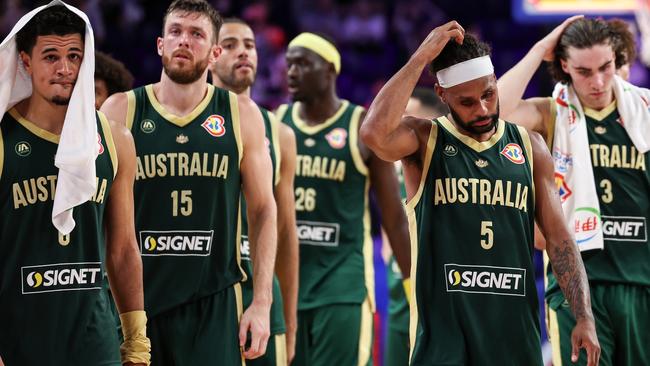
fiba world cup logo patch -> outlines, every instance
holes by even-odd
[[[223,117],[219,115],[210,115],[201,125],[211,136],[216,137],[220,137],[227,133],[224,125],[225,121]]]
[[[325,137],[331,147],[335,149],[341,149],[346,146],[347,131],[342,128],[335,128],[326,135]]]
[[[100,155],[104,152],[104,148],[102,142],[101,136],[98,132],[97,136],[98,146],[98,154]]]
[[[500,153],[513,163],[518,164],[523,164],[525,161],[525,157],[521,148],[518,144],[511,143],[506,145]]]

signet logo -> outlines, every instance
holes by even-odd
[[[335,247],[339,246],[339,235],[340,227],[338,223],[329,223],[297,220],[297,224],[298,236],[300,244],[304,244],[320,246]]]
[[[154,132],[156,128],[156,126],[153,120],[149,119],[146,119],[141,121],[140,128],[142,131],[143,132],[148,134]]]
[[[21,268],[22,286],[22,294],[28,294],[67,291],[102,289],[102,272],[100,262],[87,262],[85,263],[70,263],[52,264],[33,266],[25,266]]]
[[[526,296],[526,270],[521,268],[474,265],[444,264],[447,292],[454,292],[475,293],[493,295],[522,296]]]
[[[16,154],[22,157],[25,157],[31,154],[31,146],[28,142],[24,141],[19,141],[15,146],[15,150]]]
[[[213,230],[208,231],[140,231],[139,235],[140,241],[140,250],[142,256],[210,256],[213,238]]]
[[[443,147],[443,153],[449,157],[454,156],[457,154],[458,150],[456,146],[452,144],[448,143]]]

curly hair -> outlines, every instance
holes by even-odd
[[[441,70],[464,61],[488,55],[491,53],[491,47],[486,43],[481,41],[474,35],[466,33],[462,44],[459,44],[453,40],[450,40],[445,46],[438,56],[433,60],[429,66],[429,70],[434,77],[437,72]]]
[[[571,76],[562,70],[561,60],[568,60],[568,48],[573,47],[579,49],[586,49],[598,45],[610,45],[615,54],[615,65],[617,69],[627,63],[628,57],[626,52],[627,48],[621,32],[620,27],[602,19],[589,19],[583,18],[574,21],[565,29],[554,51],[554,60],[549,63],[549,71],[554,80],[567,83],[571,82]]]
[[[616,35],[618,39],[618,42],[616,42],[625,57],[623,64],[631,63],[636,57],[636,47],[635,38],[631,31],[629,26],[627,22],[621,19],[614,18],[608,21],[609,26]]]
[[[96,79],[103,80],[106,84],[108,95],[111,95],[118,92],[123,92],[131,89],[133,85],[134,79],[133,75],[128,71],[123,63],[100,51],[95,51],[95,71],[94,78]]]

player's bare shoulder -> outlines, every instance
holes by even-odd
[[[115,121],[124,126],[126,125],[126,118],[128,110],[128,99],[127,92],[121,92],[113,94],[107,98],[105,102],[101,105],[100,111],[104,113],[111,122]]]

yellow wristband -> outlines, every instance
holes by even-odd
[[[124,340],[120,348],[122,363],[132,362],[136,364],[143,363],[150,366],[151,358],[150,352],[151,348],[150,341],[146,335],[146,325],[147,319],[145,311],[140,310],[138,311],[133,311],[120,314],[120,319],[122,328],[122,332]]]
[[[402,281],[403,286],[408,303],[410,303],[412,294],[411,293],[411,282],[410,278],[407,278]]]

